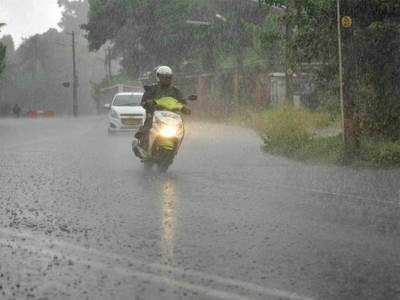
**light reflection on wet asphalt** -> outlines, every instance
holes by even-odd
[[[180,202],[175,193],[175,188],[174,184],[170,179],[166,179],[162,185],[161,191],[162,211],[162,229],[161,252],[162,257],[161,259],[162,263],[171,266],[175,265],[174,253],[174,249],[175,239],[177,228],[177,222],[176,213],[179,209]]]

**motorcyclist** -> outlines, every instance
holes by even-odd
[[[145,87],[145,92],[142,98],[141,105],[146,111],[146,118],[144,124],[138,131],[135,135],[139,142],[138,145],[143,149],[147,149],[149,134],[150,130],[152,126],[153,116],[155,109],[155,101],[163,97],[171,97],[177,100],[182,104],[186,104],[186,101],[183,96],[180,90],[176,87],[172,85],[173,73],[172,69],[167,66],[159,66],[156,71],[157,84],[151,86]]]

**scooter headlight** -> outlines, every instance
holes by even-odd
[[[169,138],[177,136],[178,131],[176,127],[164,127],[160,129],[160,134],[162,137]]]

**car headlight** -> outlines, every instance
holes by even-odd
[[[173,127],[163,127],[162,129],[161,127],[160,134],[161,136],[167,138],[173,137],[177,136],[177,128]]]
[[[113,118],[119,119],[117,118],[119,118],[119,114],[114,110],[111,110],[110,116]]]

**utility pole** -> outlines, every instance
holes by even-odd
[[[112,78],[112,52],[111,47],[108,47],[108,73],[109,79],[111,82]]]
[[[342,124],[343,128],[343,140],[345,147],[345,159],[350,159],[357,147],[359,143],[355,127],[354,113],[355,81],[354,67],[355,61],[354,62],[353,35],[353,17],[351,14],[342,16],[342,9],[340,4],[340,0],[337,0],[337,11],[338,33],[339,61],[340,100],[341,102]]]
[[[109,81],[111,81],[112,77],[112,73],[111,71],[112,67],[111,62],[112,62],[111,55],[112,52],[111,47],[107,47],[106,49],[105,47],[105,65],[106,79]]]
[[[33,46],[34,55],[33,56],[32,75],[32,84],[38,77],[38,35],[36,35],[33,40],[34,45]],[[36,93],[32,93],[31,96],[30,110],[32,111],[34,107],[34,104]],[[36,105],[38,105],[37,102]]]
[[[78,87],[79,83],[77,74],[76,65],[76,52],[75,37],[75,33],[73,30],[72,35],[72,44],[73,64],[73,113],[74,117],[77,117],[78,113]]]
[[[73,78],[73,83],[72,81],[73,89],[73,116],[76,117],[78,116],[78,91],[79,83],[76,66],[76,48],[75,33],[73,30],[72,33],[67,33],[72,36],[72,50]]]
[[[36,78],[38,71],[38,65],[39,61],[38,56],[38,36],[37,36],[33,38],[34,46],[34,55],[33,68],[33,77]]]
[[[339,76],[340,94],[341,112],[342,122],[343,134],[342,132],[343,137],[343,141],[345,145],[346,143],[345,124],[344,111],[344,107],[343,86],[343,65],[342,50],[342,46],[341,19],[340,4],[340,0],[337,0],[337,17],[338,39],[338,43],[339,65]]]

